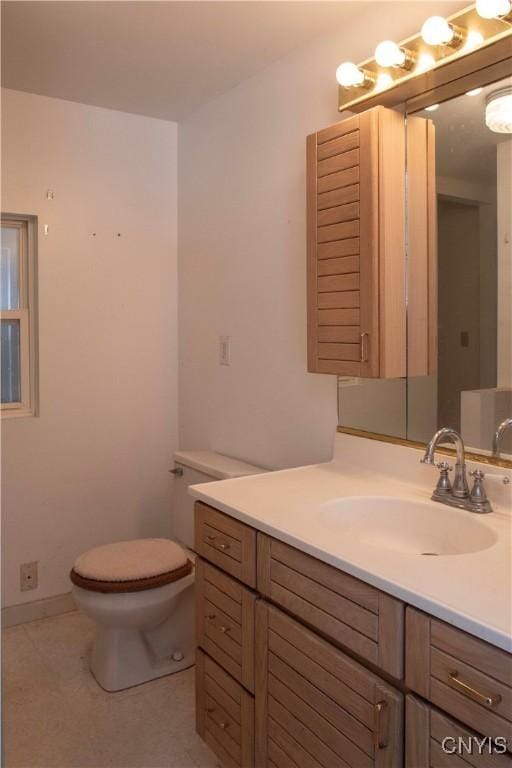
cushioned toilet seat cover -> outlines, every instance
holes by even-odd
[[[124,592],[151,589],[178,580],[192,571],[192,564],[188,559],[185,550],[175,542],[167,539],[141,539],[129,541],[118,542],[93,548],[80,556],[76,561],[70,575],[72,582],[83,588],[103,592]]]

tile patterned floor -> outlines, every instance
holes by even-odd
[[[87,657],[93,635],[92,623],[80,613],[75,612],[5,629],[2,634],[2,674],[4,768],[215,768],[219,762],[194,732],[194,670],[190,669],[119,693],[106,693],[95,682],[87,667]]]

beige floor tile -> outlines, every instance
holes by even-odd
[[[94,625],[87,617],[77,611],[59,616],[43,619],[24,625],[28,636],[47,665],[60,679],[69,679],[81,675],[88,670],[88,656],[94,635]]]
[[[4,700],[3,704],[5,768],[216,768],[218,761],[195,733],[194,692],[194,669],[188,670],[117,693],[107,693],[96,683],[88,669],[88,655],[94,628],[87,618],[76,612],[3,630]]]

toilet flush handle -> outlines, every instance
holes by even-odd
[[[180,468],[179,466],[169,470],[169,472],[177,477],[182,477],[184,473],[183,468]]]

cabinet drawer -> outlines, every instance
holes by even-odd
[[[224,768],[252,768],[254,764],[254,699],[217,664],[199,649],[196,653],[196,729],[198,733],[220,759]]]
[[[197,643],[226,670],[249,690],[254,692],[254,611],[256,595],[233,579],[199,558],[196,562],[196,605]]]
[[[326,564],[264,534],[258,534],[258,590],[273,601],[321,632],[398,679],[403,677],[403,638],[404,604],[372,587]]]
[[[292,765],[302,768],[364,768],[379,767],[400,768],[402,761],[402,719],[403,697],[400,693],[339,650],[276,608],[260,600],[257,605],[256,666],[256,765],[283,768]]]
[[[483,735],[495,737],[505,737],[512,751],[512,655],[449,625],[412,608],[408,608],[406,623],[406,682],[408,687]]]
[[[195,502],[195,548],[197,553],[234,577],[252,587],[256,587],[256,530],[200,502]]]
[[[428,704],[408,694],[406,698],[406,768],[512,768],[512,756],[504,750],[503,742],[493,742],[489,739],[482,740],[482,736],[468,729]]]

